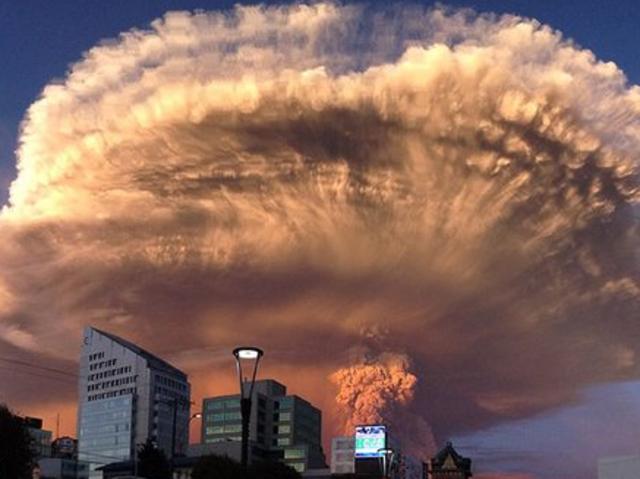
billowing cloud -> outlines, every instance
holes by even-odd
[[[253,341],[267,348],[266,361],[295,364],[328,378],[363,365],[352,352],[365,347],[374,358],[386,354],[405,356],[417,381],[406,411],[424,417],[439,437],[531,413],[574,400],[581,386],[637,375],[639,290],[638,239],[640,92],[614,64],[601,62],[548,27],[517,17],[476,15],[470,12],[393,6],[385,11],[321,3],[281,7],[238,7],[229,13],[169,13],[146,30],[129,31],[88,51],[62,82],[49,84],[25,116],[18,154],[18,174],[0,221],[0,283],[13,307],[1,310],[2,340],[28,349],[32,337],[44,355],[73,360],[78,349],[60,347],[89,323],[126,336],[172,358],[189,351],[190,368],[199,352]]]
[[[358,425],[369,424],[386,424],[390,434],[401,441],[404,451],[426,461],[437,452],[435,441],[431,429],[422,417],[408,413],[406,407],[414,400],[414,393],[418,380],[416,376],[410,372],[410,365],[407,357],[399,354],[383,353],[375,357],[365,353],[360,360],[335,372],[330,378],[339,388],[336,400],[343,417],[344,425],[343,434],[350,436]]]

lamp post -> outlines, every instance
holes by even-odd
[[[187,447],[189,444],[190,428],[190,424],[192,420],[200,418],[203,416],[202,412],[196,412],[190,416],[187,422],[186,428],[187,432]]]
[[[253,347],[238,347],[233,350],[233,354],[236,359],[236,363],[240,387],[240,393],[242,428],[241,459],[241,464],[244,470],[246,470],[248,463],[249,422],[250,422],[251,409],[253,390],[259,362],[264,353],[261,349]],[[251,381],[248,388],[245,387],[246,379],[243,375],[243,370],[242,365],[243,361],[247,364],[253,366]]]
[[[391,470],[394,458],[394,450],[389,448],[382,448],[377,451],[381,460],[383,477],[385,479],[389,479],[389,475]]]

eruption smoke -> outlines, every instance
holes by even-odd
[[[251,340],[272,351],[270,362],[296,363],[298,376],[332,377],[338,389],[338,408],[348,404],[351,423],[377,418],[413,425],[422,416],[423,447],[430,447],[430,427],[441,437],[574,401],[582,387],[599,382],[637,377],[640,294],[638,259],[638,152],[640,148],[640,88],[628,85],[622,72],[533,20],[406,6],[384,10],[322,3],[281,7],[237,7],[230,13],[169,13],[145,31],[133,30],[88,51],[61,82],[49,84],[24,118],[18,153],[18,172],[0,220],[0,346],[25,355],[44,354],[50,360],[75,358],[76,350],[58,346],[90,322],[164,353],[188,350],[191,356]],[[377,328],[386,332],[367,360],[349,362],[343,352],[368,341],[360,332]],[[189,371],[208,367],[204,360]]]
[[[340,388],[335,402],[346,417],[343,434],[352,435],[356,425],[377,424],[386,424],[390,429],[392,434],[401,439],[406,451],[426,460],[435,452],[435,441],[428,425],[423,418],[406,412],[405,407],[413,401],[418,378],[409,371],[409,360],[405,355],[393,353],[383,353],[376,357],[368,356],[350,366],[340,369],[331,375],[331,380]]]

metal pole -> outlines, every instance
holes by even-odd
[[[175,455],[175,451],[177,423],[177,407],[178,403],[177,398],[173,398],[173,414],[172,435],[171,454],[172,460]]]
[[[174,396],[173,401],[173,415],[172,434],[171,455],[170,464],[171,476],[173,479],[174,473],[174,468],[175,446],[176,441],[177,419],[177,412],[178,400]]]
[[[242,397],[241,400],[242,433],[241,456],[241,462],[242,468],[246,471],[248,464],[248,453],[249,431],[249,426],[251,411],[251,397],[247,398]]]
[[[135,439],[134,441],[134,477],[137,479],[138,477],[138,453],[138,446],[135,442]]]

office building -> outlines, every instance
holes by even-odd
[[[249,436],[250,448],[250,459],[278,459],[301,472],[308,470],[326,467],[321,441],[321,412],[307,401],[295,395],[287,395],[286,387],[274,380],[256,381],[253,394]],[[219,448],[233,458],[239,449],[231,447],[241,440],[241,428],[240,396],[238,394],[203,399],[202,441],[206,449],[214,452]]]
[[[91,477],[100,477],[100,473],[95,471],[96,466],[132,458],[137,445],[151,438],[170,457],[174,446],[176,453],[184,453],[188,444],[188,423],[190,415],[190,387],[186,374],[136,345],[119,337],[87,326],[84,331],[80,362],[78,428],[78,459],[91,463]]]

